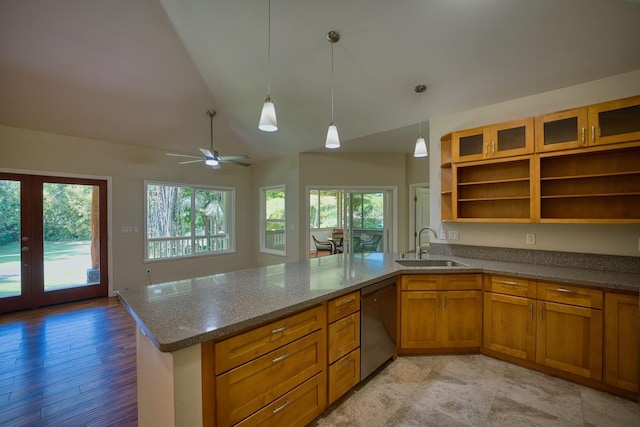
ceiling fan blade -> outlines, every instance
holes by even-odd
[[[208,149],[204,149],[200,148],[200,151],[206,156],[204,157],[211,158],[215,158],[214,154],[209,150]]]
[[[239,166],[247,167],[251,165],[250,164],[233,160],[220,158],[219,161],[220,163],[231,164]]]
[[[200,159],[196,160],[184,161],[177,163],[180,164],[187,164],[196,163],[204,161],[204,159]]]
[[[198,156],[187,155],[175,153],[166,153],[167,156],[182,157],[198,159],[202,159],[200,158],[202,157]]]
[[[234,160],[249,159],[249,156],[245,155],[232,155],[228,156],[220,156],[219,159],[224,160]]]

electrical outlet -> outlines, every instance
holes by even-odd
[[[535,234],[531,234],[526,234],[526,244],[530,245],[534,245],[535,243]]]
[[[446,240],[446,231],[442,228],[440,228],[439,231],[439,239],[442,240]]]
[[[459,232],[456,230],[449,230],[447,235],[448,239],[448,240],[452,240],[456,241],[459,240]]]

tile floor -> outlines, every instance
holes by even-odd
[[[337,402],[311,425],[318,427],[331,426],[510,426],[592,426],[612,427],[621,426],[640,426],[640,407],[637,403],[524,368],[479,355],[459,356],[424,356],[402,357],[387,365],[377,376],[357,387]]]

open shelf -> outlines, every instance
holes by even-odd
[[[452,178],[452,134],[446,134],[441,139],[441,171],[440,175],[441,179],[441,221],[453,221],[453,196],[452,191],[453,187]]]
[[[458,200],[458,219],[475,219],[479,220],[486,219],[518,219],[529,220],[530,216],[530,198],[516,198],[512,199],[479,200],[467,201]]]

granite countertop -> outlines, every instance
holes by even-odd
[[[586,286],[636,292],[640,291],[640,274],[499,261],[495,261],[447,256],[429,255],[430,259],[448,259],[460,262],[466,266],[421,268],[403,266],[394,262],[400,254],[371,253],[352,255],[336,255],[289,263],[164,283],[119,291],[120,300],[150,340],[163,352],[172,352],[206,341],[223,337],[301,310],[396,275],[406,273],[487,273],[507,275],[535,280],[555,281]]]

